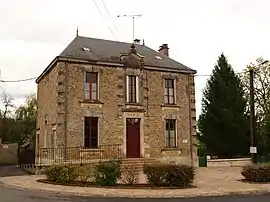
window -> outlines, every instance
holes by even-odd
[[[127,76],[127,102],[132,103],[137,103],[139,100],[139,96],[138,92],[139,88],[138,83],[138,77],[136,76]]]
[[[172,79],[165,79],[164,97],[164,100],[165,104],[174,104],[175,102],[174,87],[174,80]]]
[[[98,118],[96,117],[85,117],[84,130],[84,147],[87,148],[98,148]]]
[[[90,49],[91,48],[86,47],[82,47],[83,51],[88,51],[89,53]]]
[[[163,59],[159,56],[155,56],[156,59],[161,60]]]
[[[175,120],[167,119],[166,122],[165,140],[165,147],[170,148],[175,148],[176,146],[176,141]]]
[[[85,99],[88,100],[97,100],[98,98],[98,74],[96,73],[90,72],[86,72],[85,77]]]
[[[48,137],[48,124],[47,120],[45,120],[44,135],[44,148],[47,148],[48,146],[48,140],[49,142],[47,135]]]

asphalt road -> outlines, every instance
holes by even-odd
[[[68,196],[62,196],[58,194],[49,193],[32,191],[20,190],[11,189],[0,185],[0,202],[16,202],[20,201],[27,202],[53,202],[51,201],[58,202],[109,202],[107,201],[116,202],[132,202],[136,201],[145,202],[151,201],[149,202],[172,202],[170,201],[179,202],[255,202],[253,201],[260,202],[270,202],[270,194],[261,195],[253,196],[231,196],[209,197],[186,198],[162,199],[148,199],[150,198],[142,199],[120,198],[107,198],[103,197],[99,198],[84,197]],[[8,167],[0,167],[0,176],[15,175],[27,175],[27,173],[14,166]]]

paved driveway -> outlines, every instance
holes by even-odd
[[[20,201],[27,202],[109,202],[107,201],[116,202],[132,202],[136,201],[141,202],[195,202],[256,202],[270,202],[270,195],[245,196],[211,197],[184,198],[174,199],[142,199],[120,198],[106,198],[102,197],[96,198],[86,197],[58,196],[60,195],[46,193],[22,190],[17,190],[6,188],[0,185],[0,190],[1,202],[16,202]]]
[[[16,176],[29,175],[27,172],[19,168],[15,165],[5,166],[1,165],[3,166],[0,165],[0,177]]]
[[[60,195],[56,193],[48,192],[44,192],[50,185],[38,183],[30,179],[39,177],[37,176],[28,176],[28,173],[15,166],[9,166],[5,167],[0,167],[0,182],[6,179],[6,186],[0,186],[0,202],[15,202],[19,201],[28,202],[47,202],[51,201],[60,202],[86,202],[88,201],[93,202],[106,202],[109,200],[115,202],[148,201],[167,202],[171,201],[188,202],[207,202],[211,201],[224,202],[270,202],[270,194],[242,196],[233,196],[205,197],[183,198],[164,198],[158,199],[157,196],[153,198],[145,198],[137,199],[118,197],[110,198],[99,196],[101,197],[92,197],[85,195],[78,196],[66,195]],[[215,189],[215,186],[221,186],[222,183],[227,188],[231,185],[233,189],[237,189],[241,184],[246,188],[254,187],[251,185],[247,185],[240,182],[236,182],[235,179],[239,179],[239,168],[231,168],[229,169],[201,169],[197,174],[197,179],[195,184],[206,188],[204,191],[208,193],[211,189]],[[37,191],[26,189],[19,190],[6,187],[8,184],[13,185],[15,183],[11,181],[15,181],[17,185],[26,185],[29,183],[34,183],[32,187],[40,189]],[[91,190],[86,188],[72,187],[60,187],[57,191],[61,192],[63,188],[75,194],[76,190],[83,189],[89,193]],[[167,190],[165,195],[168,197],[175,194]],[[125,195],[130,195],[136,190],[127,190],[130,194]],[[54,192],[58,186],[53,185]],[[13,177],[1,177],[2,176],[15,176]],[[115,192],[117,190],[112,189],[111,192]],[[21,175],[21,177],[14,177],[17,175]],[[265,188],[270,188],[268,184]],[[16,186],[20,188],[24,186]],[[191,189],[193,190],[198,192],[198,190]],[[100,189],[104,191],[107,189]],[[20,181],[16,181],[17,178]]]

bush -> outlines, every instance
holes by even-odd
[[[143,168],[143,171],[146,176],[148,183],[149,184],[153,186],[163,186],[165,183],[164,175],[165,171],[165,165],[157,164],[149,165],[145,164]]]
[[[92,181],[93,179],[93,174],[94,170],[93,165],[89,164],[91,165],[87,164],[89,165],[83,165],[78,168],[79,177],[78,178],[79,181],[82,182]]]
[[[54,165],[56,166],[52,166],[46,169],[45,169],[44,173],[46,176],[47,180],[60,183],[65,183],[75,181],[78,177],[78,171],[76,166],[68,165]]]
[[[152,165],[145,165],[143,170],[147,178],[148,183],[153,186],[162,186],[181,187],[185,187],[189,185],[194,182],[193,181],[195,176],[195,171],[193,167],[184,165],[166,164],[156,164]]]
[[[270,182],[270,165],[268,164],[264,164],[266,165],[250,165],[244,166],[241,173],[244,178],[249,181],[258,182]]]
[[[125,184],[131,185],[136,184],[138,184],[139,180],[139,174],[138,169],[135,168],[137,167],[129,166],[123,166],[121,170],[121,181]]]
[[[110,162],[105,162],[97,164],[95,167],[95,172],[94,174],[95,182],[100,185],[105,186],[112,186],[117,184],[117,180],[121,177],[121,165],[119,161],[108,161]]]

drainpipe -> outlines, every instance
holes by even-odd
[[[67,159],[67,112],[68,106],[67,99],[68,83],[68,66],[66,61],[65,63],[65,99],[64,108],[65,112],[64,125],[64,161],[68,160]]]
[[[190,90],[191,92],[190,85],[190,74],[188,74],[188,89],[189,105],[189,118],[190,134],[190,150],[191,166],[195,165],[194,164],[193,159],[193,147],[192,132],[192,123],[191,118],[192,120],[191,113],[191,94]]]

